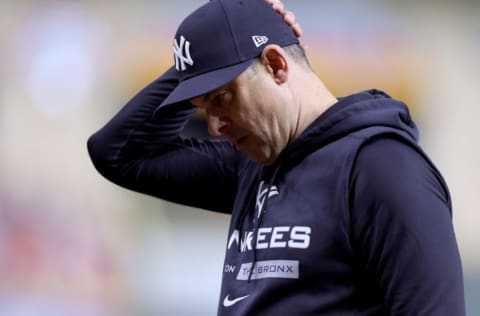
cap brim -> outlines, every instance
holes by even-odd
[[[210,92],[217,89],[233,80],[248,68],[253,63],[253,58],[244,62],[209,72],[202,74],[181,82],[178,85],[169,95],[157,108],[154,112],[154,116],[156,116],[156,112],[161,108],[170,105],[188,100]]]

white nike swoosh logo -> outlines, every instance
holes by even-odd
[[[232,300],[229,299],[229,293],[225,298],[223,302],[223,306],[225,307],[229,307],[232,306],[237,303],[243,300],[249,296],[249,295],[244,296],[236,298]]]

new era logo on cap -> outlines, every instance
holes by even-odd
[[[265,36],[261,36],[255,35],[257,36],[252,36],[252,39],[254,43],[257,48],[267,43],[269,39]]]

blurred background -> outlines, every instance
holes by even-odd
[[[94,316],[167,315],[214,315],[216,311],[229,217],[202,210],[184,207],[125,190],[105,180],[94,169],[86,152],[86,139],[111,117],[139,90],[173,64],[172,39],[177,26],[186,15],[206,0],[43,1],[21,0],[0,2],[0,316],[63,315]],[[468,315],[480,315],[480,215],[478,206],[480,170],[479,122],[480,106],[480,1],[345,1],[284,0],[287,8],[294,11],[304,30],[303,40],[315,70],[337,96],[375,87],[407,102],[421,131],[421,143],[442,172],[450,187],[454,202],[454,224],[463,261]],[[203,133],[201,117],[191,124],[196,132]]]

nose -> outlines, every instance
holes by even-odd
[[[218,137],[223,136],[225,132],[227,127],[227,123],[226,119],[222,118],[219,116],[214,115],[207,113],[207,117],[208,129],[209,134],[214,137]]]

